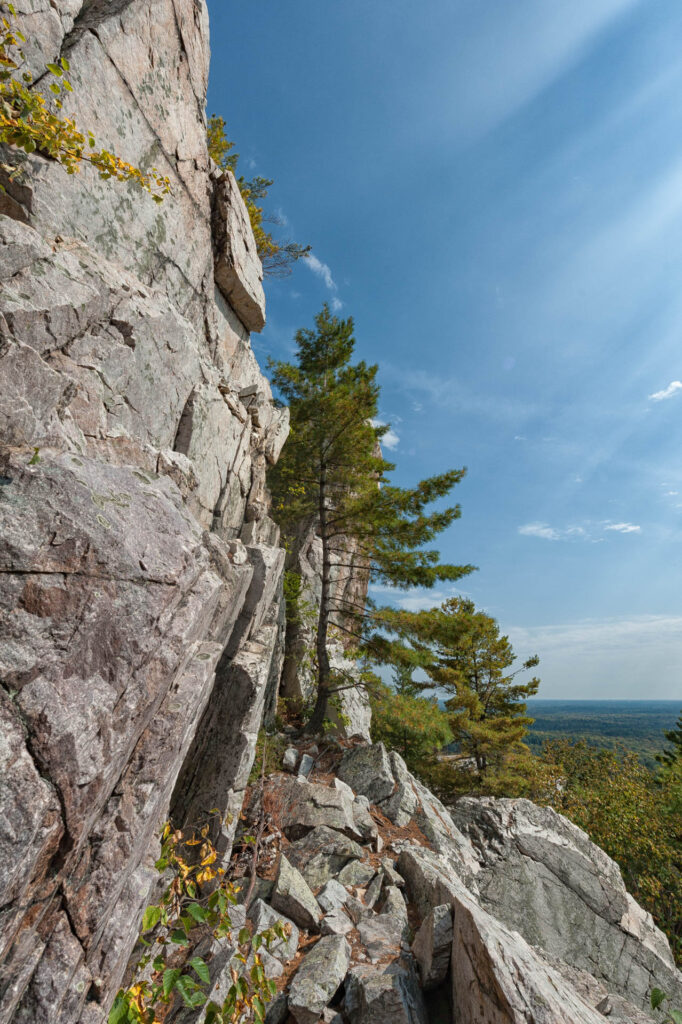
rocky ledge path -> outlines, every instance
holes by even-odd
[[[264,955],[267,974],[277,982],[278,993],[268,1007],[267,1024],[582,1024],[645,1024],[653,1019],[648,1011],[650,990],[657,985],[682,1002],[682,977],[675,967],[666,938],[626,892],[618,867],[576,827],[553,811],[525,800],[461,799],[451,813],[408,772],[401,757],[378,744],[331,748],[321,754],[316,746],[287,749],[282,768],[251,791],[245,816],[267,823],[257,877],[243,885],[250,901],[236,909],[234,924],[240,927],[249,919],[258,931],[279,920],[290,925],[290,935]],[[213,999],[229,984],[229,950],[212,960]]]

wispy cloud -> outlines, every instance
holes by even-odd
[[[337,295],[338,287],[333,277],[330,267],[311,252],[303,262],[314,274],[322,280],[325,286],[330,292],[334,293],[331,299],[331,306],[333,311],[337,312],[343,307],[343,303]]]
[[[400,439],[399,435],[390,427],[380,440],[382,447],[391,450],[395,450],[398,446]],[[373,419],[371,422],[373,426],[377,427],[382,426],[387,426],[386,422],[380,419]]]
[[[373,584],[370,588],[370,595],[380,597],[380,602],[408,611],[419,611],[429,609],[440,605],[445,601],[455,596],[468,596],[466,592],[453,588],[448,590],[438,589],[431,590],[423,588],[413,588],[407,591],[381,584]]]
[[[539,674],[543,682],[538,697],[555,697],[589,699],[598,694],[606,698],[633,699],[663,699],[679,697],[679,677],[682,670],[682,616],[644,615],[626,618],[597,620],[591,619],[571,623],[531,627],[512,627],[507,630],[516,652],[524,658],[529,652],[540,655]]]
[[[519,425],[533,415],[542,412],[540,404],[525,402],[515,397],[511,390],[504,394],[487,394],[477,390],[469,382],[413,366],[398,366],[385,360],[381,367],[381,376],[402,392],[408,395],[414,409],[421,411],[426,407],[425,402],[447,409],[450,413],[482,416],[489,420],[512,422]]]
[[[586,532],[584,528],[577,526],[571,526],[561,529],[553,527],[546,523],[542,522],[533,522],[520,526],[518,529],[519,534],[532,537],[553,541],[572,539],[585,536]]]
[[[598,523],[591,521],[584,521],[583,525],[574,524],[564,527],[556,527],[542,521],[535,521],[519,526],[517,531],[521,535],[551,541],[559,541],[580,540],[594,543],[598,543],[604,539],[601,535],[606,532],[617,532],[623,534],[641,534],[641,526],[628,522],[614,522],[610,520],[604,520]]]
[[[648,396],[650,400],[658,402],[670,398],[679,391],[682,390],[682,381],[674,380],[665,388]]]

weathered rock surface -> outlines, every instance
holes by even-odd
[[[426,1009],[416,973],[412,964],[395,961],[384,968],[380,967],[357,965],[348,974],[345,1007],[351,1024],[428,1024]]]
[[[345,938],[341,935],[323,936],[306,957],[291,983],[289,994],[289,1010],[299,1024],[316,1024],[322,1012],[332,999],[346,976],[350,960],[350,948]]]
[[[331,879],[337,877],[342,868],[351,860],[364,858],[364,851],[358,843],[339,832],[325,826],[318,826],[310,831],[302,838],[292,843],[287,852],[290,862],[302,873],[308,884],[314,888],[322,886]]]
[[[274,777],[266,795],[266,807],[275,817],[280,827],[287,837],[293,840],[300,838],[313,829],[323,826],[345,834],[350,838],[357,840],[363,839],[363,832],[356,822],[353,809],[353,802],[343,793],[333,788],[286,775]]]
[[[453,942],[452,906],[445,904],[433,908],[424,920],[414,939],[412,950],[419,965],[422,987],[426,990],[437,987],[445,980],[449,969]]]
[[[45,61],[68,56],[74,92],[64,97],[65,113],[93,130],[100,144],[136,164],[154,165],[171,179],[172,194],[159,206],[138,188],[102,181],[88,164],[74,177],[44,157],[4,150],[2,162],[22,164],[22,177],[5,192],[0,215],[0,701],[4,779],[0,833],[0,1020],[100,1024],[124,975],[145,905],[155,886],[156,835],[172,807],[179,826],[199,808],[239,812],[268,691],[278,684],[283,648],[281,585],[284,556],[269,510],[265,472],[278,456],[289,428],[250,349],[248,327],[262,326],[263,301],[253,235],[234,195],[229,218],[214,195],[226,186],[211,177],[203,116],[209,57],[207,15],[204,0],[158,0],[151,18],[147,0],[107,3],[18,3],[30,69],[38,76]],[[213,229],[218,264],[229,241],[238,257],[227,299],[215,289]],[[219,845],[225,856],[230,851],[231,827],[226,823]],[[248,312],[237,296],[241,287],[255,305]]]
[[[481,905],[548,955],[604,981],[610,991],[624,997],[645,1009],[654,984],[671,994],[674,1002],[682,1002],[682,983],[665,937],[627,892],[618,867],[581,830],[549,808],[541,808],[526,800],[484,800],[460,800],[455,817],[461,828],[471,837],[482,863],[477,879]]]
[[[286,857],[282,854],[277,877],[271,900],[272,908],[284,914],[300,927],[309,931],[317,931],[322,912],[313,894],[302,875],[289,862]]]

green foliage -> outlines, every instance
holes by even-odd
[[[453,597],[438,608],[416,612],[391,609],[383,609],[378,620],[386,633],[409,645],[407,654],[422,667],[428,678],[427,683],[413,685],[437,689],[450,695],[446,705],[452,732],[464,757],[472,759],[479,774],[502,769],[511,753],[519,754],[526,750],[521,740],[532,721],[526,714],[525,699],[537,692],[539,681],[536,677],[522,683],[515,681],[519,673],[538,665],[537,657],[530,658],[516,671],[509,671],[516,659],[508,637],[501,635],[498,623],[491,617],[477,610],[471,600]],[[387,643],[387,651],[396,654],[395,644]]]
[[[672,769],[674,766],[682,763],[682,714],[681,712],[677,722],[673,729],[664,732],[665,739],[672,745],[656,756],[656,760],[662,765],[664,771]]]
[[[553,773],[556,784],[534,797],[552,806],[586,831],[594,842],[619,864],[626,886],[638,902],[651,912],[658,924],[667,934],[676,957],[682,960],[682,831],[680,809],[682,805],[682,773],[671,773],[659,781],[643,766],[636,755],[624,748],[615,751],[595,749],[584,742],[572,743],[562,741],[545,745],[542,769]]]
[[[80,131],[73,120],[60,115],[62,93],[74,91],[65,75],[69,70],[69,62],[64,58],[45,66],[50,79],[49,89],[53,96],[51,110],[46,99],[32,87],[33,81],[31,74],[24,70],[24,55],[19,45],[26,40],[9,19],[16,16],[14,5],[6,4],[8,15],[0,18],[0,142],[23,150],[29,154],[37,151],[59,162],[69,174],[77,174],[83,162],[89,163],[99,171],[100,178],[132,182],[149,193],[157,203],[170,192],[170,180],[154,169],[147,174],[109,151],[96,149],[96,141],[92,133]],[[10,172],[10,180],[17,176],[19,168]]]
[[[207,129],[208,154],[223,171],[229,170],[234,174],[248,213],[256,244],[257,252],[266,275],[279,277],[288,275],[296,261],[309,255],[311,248],[291,241],[276,241],[271,233],[264,228],[264,223],[280,224],[279,220],[274,216],[265,217],[259,201],[265,198],[274,181],[258,176],[250,181],[237,174],[239,155],[234,150],[235,143],[227,139],[225,119],[215,114],[209,117]]]
[[[400,753],[410,771],[425,779],[439,751],[453,739],[447,716],[439,707],[436,700],[405,693],[396,693],[385,685],[375,690],[372,697],[372,742],[384,742],[387,747]]]
[[[669,999],[666,995],[660,988],[653,988],[650,999],[652,1009],[656,1010],[662,1007],[662,1004]],[[663,1019],[662,1024],[682,1024],[682,1011],[672,1009],[666,1011],[666,1017]]]
[[[448,494],[465,472],[457,469],[423,481],[410,490],[392,486],[387,476],[395,467],[382,457],[378,442],[389,427],[376,425],[379,395],[378,366],[351,362],[355,345],[352,319],[340,320],[325,306],[315,318],[314,329],[300,329],[296,335],[296,363],[270,362],[274,385],[290,407],[291,435],[270,478],[276,517],[284,527],[317,520],[322,547],[322,588],[316,638],[318,697],[309,728],[316,732],[327,717],[327,703],[333,690],[327,645],[330,627],[365,654],[380,642],[364,601],[332,595],[332,573],[346,581],[366,577],[398,587],[433,586],[438,580],[455,580],[473,570],[471,566],[441,565],[437,551],[425,547],[460,515],[459,505],[429,512],[428,507]],[[343,593],[352,594],[353,587],[346,585]]]
[[[210,931],[214,938],[234,942],[229,908],[237,902],[235,886],[221,877],[225,872],[215,867],[217,852],[210,837],[211,825],[220,826],[220,820],[216,817],[188,838],[167,823],[163,830],[160,856],[156,863],[157,870],[171,879],[160,901],[147,907],[142,918],[140,942],[146,951],[136,965],[131,986],[118,992],[108,1018],[108,1024],[161,1024],[169,1005],[178,999],[187,1009],[205,1008],[205,1020],[214,1024],[263,1024],[266,1004],[275,993],[275,984],[266,978],[259,949],[287,936],[289,927],[279,922],[265,931],[252,935],[249,929],[242,929],[237,936],[237,948],[230,965],[232,984],[223,1003],[207,1002],[206,992],[211,982],[209,965],[198,955],[191,956],[192,948]]]

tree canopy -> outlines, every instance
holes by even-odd
[[[388,427],[377,424],[379,389],[376,365],[352,361],[355,345],[353,319],[339,319],[325,306],[315,318],[314,329],[300,329],[295,336],[296,362],[270,362],[273,384],[290,409],[291,435],[271,476],[275,516],[284,527],[316,520],[322,544],[322,590],[317,628],[317,704],[309,725],[312,730],[319,729],[326,716],[328,700],[334,688],[327,649],[330,627],[342,634],[347,645],[367,646],[372,640],[372,606],[332,597],[332,576],[349,578],[360,573],[398,588],[431,587],[440,580],[456,580],[472,571],[474,566],[442,564],[438,552],[425,546],[461,515],[459,505],[430,509],[434,503],[447,496],[466,471],[455,469],[422,481],[414,489],[392,486],[388,476],[395,467],[381,454],[380,441]],[[349,557],[348,538],[353,542],[354,556]]]

